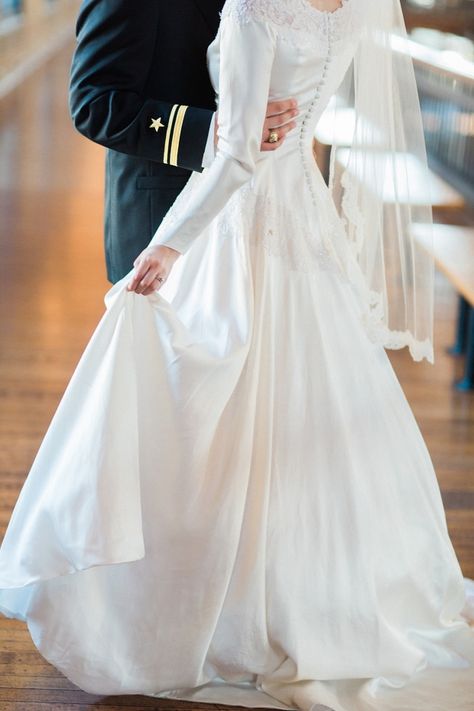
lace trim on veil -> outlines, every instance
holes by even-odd
[[[426,358],[430,364],[434,362],[432,341],[428,338],[424,340],[417,340],[409,330],[403,331],[389,329],[385,322],[385,315],[382,294],[369,289],[365,286],[368,311],[366,315],[365,323],[369,336],[372,341],[380,343],[386,348],[396,350],[408,347],[410,353],[415,361],[420,361]],[[343,170],[340,181],[343,189],[341,205],[342,212],[346,219],[345,233],[351,236],[347,241],[353,255],[353,259],[357,262],[359,252],[363,241],[366,221],[357,198],[357,189],[352,178],[347,170]],[[339,219],[344,220],[344,216]]]

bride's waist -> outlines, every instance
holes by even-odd
[[[290,132],[284,139],[282,144],[273,150],[262,151],[257,164],[268,161],[275,162],[292,160],[309,156],[313,155],[313,135],[307,135],[302,137]]]
[[[309,197],[313,191],[325,184],[322,174],[314,156],[312,142],[307,143],[303,145],[286,142],[274,151],[262,153],[262,159],[258,161],[251,183],[256,192],[261,193],[269,192],[278,195],[280,200],[285,201]]]
[[[285,138],[282,144],[273,150],[265,151],[261,152],[257,165],[257,171],[265,171],[270,167],[275,166],[278,170],[287,169],[294,165],[295,168],[302,167],[309,161],[314,161],[313,144],[313,135],[302,138],[296,134],[289,133]]]

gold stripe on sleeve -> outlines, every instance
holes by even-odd
[[[168,152],[169,146],[173,125],[175,115],[179,105],[173,105],[169,118],[168,123],[165,141],[163,162],[166,164],[169,162],[169,157]]]
[[[179,109],[177,114],[173,135],[169,161],[171,165],[178,166],[178,154],[181,136],[182,129],[186,112],[188,108],[188,106],[181,105]]]

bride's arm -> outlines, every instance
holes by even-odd
[[[233,194],[251,178],[260,155],[262,126],[265,118],[276,39],[272,25],[252,19],[244,22],[236,21],[231,15],[222,19],[220,30],[219,120],[218,142],[216,155],[211,165],[202,175],[182,213],[170,223],[165,221],[155,234],[148,247],[135,261],[135,272],[129,288],[144,293],[143,289],[134,288],[139,284],[149,287],[157,273],[165,275],[174,259],[167,259],[167,254],[172,254],[170,250],[158,250],[159,245],[174,249],[176,258],[190,247],[191,243],[210,223],[222,209]],[[160,264],[160,253],[165,263]]]

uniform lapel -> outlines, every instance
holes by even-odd
[[[210,30],[213,37],[216,35],[218,29],[220,18],[219,14],[224,4],[224,0],[194,0],[194,1]]]

